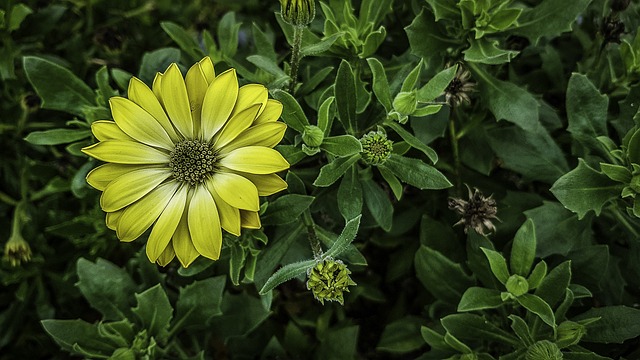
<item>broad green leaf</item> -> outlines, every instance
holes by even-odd
[[[456,5],[456,3],[449,0],[425,0],[432,8],[436,20],[446,19],[449,20],[460,20],[460,9]]]
[[[95,102],[95,93],[86,84],[69,70],[57,64],[45,59],[32,56],[25,56],[23,60],[24,68],[27,77],[38,95],[42,100],[42,108],[63,111],[79,116],[83,116],[85,109],[94,106]]]
[[[430,346],[435,349],[449,351],[453,350],[450,345],[447,344],[444,339],[444,336],[429,328],[425,326],[421,326],[421,333],[422,337],[426,343]]]
[[[421,72],[424,66],[423,60],[420,60],[418,64],[414,67],[404,79],[401,87],[400,92],[410,92],[414,90],[415,86],[420,78]]]
[[[441,33],[440,28],[436,22],[432,13],[424,8],[409,26],[405,28],[410,45],[411,53],[424,59],[426,63],[431,66],[435,66],[442,63],[443,55],[452,44],[457,45],[455,40],[449,40],[448,36]]]
[[[504,285],[508,279],[510,275],[507,266],[506,259],[499,252],[489,249],[485,248],[481,248],[489,262],[492,272],[497,279]]]
[[[556,326],[554,313],[548,303],[538,296],[530,294],[524,294],[515,298],[517,302],[529,311],[537,315],[544,322],[555,329]]]
[[[544,0],[540,4],[533,8],[522,13],[518,21],[518,27],[511,31],[515,34],[528,38],[534,46],[542,36],[552,38],[557,36],[566,31],[570,31],[575,20],[584,11],[591,0],[578,0],[567,2],[561,2],[554,0]]]
[[[516,315],[509,315],[508,317],[511,321],[511,327],[514,332],[526,346],[530,346],[535,342],[532,335],[528,325],[526,323],[522,318]]]
[[[455,263],[439,252],[423,245],[416,253],[415,258],[415,266],[417,277],[427,290],[437,298],[452,304],[458,304],[464,291],[473,285],[473,279],[464,272],[460,264]],[[447,281],[442,281],[442,279],[447,279]]]
[[[637,164],[640,164],[640,128],[633,133],[633,134],[629,140],[626,152],[629,162]]]
[[[360,156],[361,155],[357,154],[350,157],[340,158],[336,158],[330,163],[324,166],[320,169],[320,173],[316,179],[313,184],[319,187],[325,187],[329,186],[339,179],[359,158],[360,160]]]
[[[497,308],[503,305],[503,302],[500,295],[500,291],[492,289],[477,287],[469,287],[462,296],[457,308],[457,312],[463,312]]]
[[[289,79],[288,75],[279,67],[276,61],[265,56],[259,55],[251,55],[247,57],[247,61],[255,65],[259,68],[279,78],[283,77]],[[276,91],[282,91],[281,89]]]
[[[632,173],[627,167],[605,163],[600,163],[601,171],[611,179],[615,181],[620,182],[626,184],[630,183],[632,179]]]
[[[221,339],[225,339],[229,341],[231,337],[242,336],[247,334],[254,330],[268,318],[270,311],[261,300],[254,295],[243,292],[236,295],[225,292],[222,303],[222,315],[212,318],[209,329],[213,332],[213,334]],[[248,343],[243,339],[243,345]]]
[[[338,117],[348,134],[354,135],[357,129],[356,120],[356,108],[357,100],[355,76],[349,62],[342,60],[336,76],[334,91]]]
[[[166,48],[162,48],[149,52],[144,53],[137,77],[148,85],[151,85],[157,72],[164,72],[171,63],[178,63],[181,58],[181,53],[179,49],[170,47]]]
[[[90,137],[91,135],[91,130],[73,129],[50,129],[52,130],[35,131],[28,134],[24,139],[28,142],[35,145],[53,145],[64,144],[73,142]]]
[[[351,244],[355,238],[357,234],[360,223],[361,215],[358,216],[349,220],[345,225],[345,227],[334,243],[331,248],[326,251],[323,255],[323,259],[339,257]]]
[[[519,229],[514,238],[511,251],[510,260],[511,273],[520,275],[524,277],[528,276],[536,254],[536,236],[534,224],[532,220],[528,219]]]
[[[452,334],[448,331],[447,331],[444,336],[444,342],[458,352],[465,354],[472,354],[473,352],[471,348],[458,339]]]
[[[311,204],[314,201],[315,197],[311,196],[295,194],[289,194],[278,197],[275,201],[269,203],[266,212],[261,219],[263,224],[268,225],[277,225],[286,224],[298,220],[299,217]]]
[[[593,318],[601,318],[596,322],[587,326],[587,333],[583,339],[588,342],[603,343],[622,343],[627,340],[640,336],[640,310],[625,306],[603,306],[605,307],[592,308],[572,319],[574,321]]]
[[[41,323],[46,332],[53,338],[53,340],[65,350],[76,354],[75,348],[79,345],[84,350],[86,355],[92,354],[95,356],[101,356],[107,357],[116,349],[117,345],[108,343],[98,332],[97,326],[79,319],[73,320],[55,320],[42,320]]]
[[[175,326],[180,325],[181,327],[197,326],[204,327],[211,318],[221,314],[221,307],[222,299],[226,278],[225,276],[217,276],[217,277],[196,281],[184,287],[180,288],[180,294],[176,304],[176,317]]]
[[[378,343],[376,347],[376,351],[398,354],[405,354],[416,350],[424,345],[424,341],[420,333],[420,329],[422,321],[420,318],[409,316],[397,320],[386,325]]]
[[[277,89],[273,93],[273,97],[283,103],[283,108],[282,119],[287,125],[302,134],[304,131],[304,127],[310,125],[308,120],[301,107],[294,97],[282,90]]]
[[[334,136],[326,137],[320,147],[320,148],[329,153],[335,156],[340,157],[350,156],[356,154],[360,153],[362,150],[362,146],[359,140],[354,137],[350,135],[340,135]]]
[[[353,232],[358,230],[356,224],[353,222],[349,224],[349,229],[346,224],[340,235],[336,234],[316,225],[315,231],[318,238],[324,246],[328,249],[327,252],[331,252],[332,256],[337,256],[341,259],[346,260],[349,264],[365,266],[367,265],[367,261],[364,256],[352,242],[355,238],[349,238]],[[335,244],[339,239],[342,243]],[[353,226],[357,228],[354,231]]]
[[[358,325],[327,329],[325,337],[316,350],[315,350],[314,359],[352,359],[357,357],[357,344],[359,329]],[[305,357],[310,358],[307,353]]]
[[[470,47],[464,51],[464,60],[468,62],[479,63],[493,65],[497,65],[509,62],[520,53],[518,51],[501,49],[498,47],[499,43],[497,40],[490,40],[484,37],[479,39],[470,39]]]
[[[394,130],[405,141],[414,148],[422,152],[435,164],[438,160],[438,156],[436,152],[432,148],[425,144],[406,130],[399,124],[392,121],[388,121],[383,124],[388,126]]]
[[[417,159],[404,157],[396,154],[392,154],[382,166],[387,169],[404,182],[420,189],[443,189],[453,186],[444,175],[435,168]]]
[[[319,55],[327,51],[335,42],[339,37],[344,36],[344,33],[336,33],[324,38],[317,43],[311,44],[304,46],[300,49],[300,58],[308,56],[314,56]]]
[[[532,219],[535,225],[536,240],[538,245],[536,251],[536,256],[542,258],[555,254],[565,256],[575,247],[582,243],[589,241],[589,237],[591,233],[591,221],[587,219],[580,221],[575,213],[568,210],[559,203],[545,201],[543,205],[523,212],[528,218]]]
[[[618,198],[623,187],[623,185],[612,180],[602,173],[597,171],[589,166],[583,159],[579,159],[579,163],[577,167],[564,175],[555,182],[550,190],[557,199],[568,209],[574,212],[578,215],[578,219],[582,219],[590,210],[594,211],[596,215],[599,215],[605,203],[611,200]]]
[[[135,285],[128,273],[121,268],[103,259],[98,259],[93,263],[81,257],[77,262],[77,272],[79,280],[76,285],[92,307],[100,312],[105,320],[119,320],[127,317],[130,311],[135,290]]]
[[[362,213],[363,199],[362,185],[361,184],[355,167],[351,167],[345,174],[338,189],[337,199],[338,207],[345,220],[350,220]]]
[[[229,277],[232,283],[237,287],[240,283],[240,274],[245,264],[246,259],[248,254],[242,246],[238,243],[235,243],[230,246],[229,273]]]
[[[140,318],[144,329],[146,329],[149,335],[154,337],[162,342],[166,341],[171,320],[173,317],[173,309],[165,292],[161,284],[157,285],[139,294],[135,295],[138,305],[131,310]]]
[[[432,78],[422,87],[417,91],[417,100],[420,102],[431,102],[443,93],[450,83],[454,78],[458,69],[458,65],[457,64],[439,72]]]
[[[286,265],[281,268],[268,279],[260,291],[260,295],[264,295],[276,287],[285,282],[304,274],[316,264],[316,260],[307,260]]]
[[[388,232],[391,228],[393,219],[393,212],[394,208],[387,194],[371,179],[361,179],[362,188],[363,192],[364,202],[376,222],[383,230]]]
[[[544,279],[547,274],[547,267],[546,262],[543,260],[536,265],[527,279],[527,282],[529,286],[529,290],[536,289],[541,283]]]
[[[371,32],[367,35],[363,44],[361,50],[357,55],[362,59],[367,58],[374,54],[381,44],[382,44],[386,37],[386,29],[384,26],[380,26],[376,31]]]
[[[380,61],[374,58],[368,58],[367,61],[372,72],[373,77],[373,81],[372,88],[375,95],[378,100],[383,106],[388,114],[392,109],[392,103],[388,80],[383,66]]]
[[[466,314],[454,314],[446,316],[440,320],[443,326],[446,330],[457,338],[461,339],[494,341],[513,346],[518,345],[518,339],[509,333],[499,328],[483,317],[478,315],[464,313]]]
[[[384,167],[377,167],[380,173],[391,189],[396,199],[400,200],[404,190],[404,186],[402,184],[399,180],[391,171]]]
[[[549,305],[554,306],[564,297],[567,289],[571,280],[571,261],[565,261],[550,271],[536,290],[534,294],[538,296],[548,303]]]
[[[164,21],[159,24],[165,32],[174,40],[183,51],[191,57],[191,60],[196,61],[200,60],[204,55],[199,45],[194,36],[190,34],[183,28],[177,24],[169,21]]]
[[[568,130],[574,139],[593,151],[601,148],[600,144],[595,138],[599,136],[607,136],[607,121],[608,99],[607,95],[602,95],[598,90],[585,75],[574,73],[569,80],[566,97],[566,102],[568,122]]]

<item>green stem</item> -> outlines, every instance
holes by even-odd
[[[290,64],[290,74],[289,93],[293,95],[297,81],[297,76],[299,67],[300,57],[300,52],[302,44],[302,40],[303,34],[305,27],[301,26],[294,26],[293,42],[292,46],[292,50]]]
[[[309,208],[303,214],[303,221],[307,229],[308,235],[308,239],[313,253],[314,259],[318,260],[322,257],[323,253],[320,242],[316,233],[315,228],[315,224],[312,217]]]
[[[636,231],[632,225],[625,216],[621,213],[620,209],[616,206],[611,206],[609,208],[616,219],[633,235],[633,237],[637,239],[640,238],[640,234]]]
[[[18,203],[18,201],[12,198],[12,197],[5,193],[0,191],[0,201],[12,206],[16,206]]]
[[[459,153],[459,146],[458,142],[459,138],[456,132],[455,116],[454,109],[451,109],[450,113],[449,124],[449,132],[452,149],[453,153],[454,161],[454,171],[456,190],[456,196],[460,196],[462,189],[461,179],[460,174],[461,163]]]

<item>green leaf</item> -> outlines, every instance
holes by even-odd
[[[175,325],[180,324],[181,327],[197,326],[204,327],[211,318],[221,314],[221,307],[223,292],[225,285],[226,277],[222,275],[215,277],[196,281],[180,289],[179,297],[176,303],[176,318]]]
[[[401,125],[392,121],[388,121],[383,124],[388,126],[394,130],[405,141],[414,148],[422,152],[435,164],[438,160],[438,156],[436,152],[430,147],[424,143],[402,127]]]
[[[379,102],[382,104],[388,114],[393,108],[392,103],[391,96],[389,88],[389,84],[387,78],[384,68],[380,61],[374,58],[368,58],[367,61],[372,72],[373,78],[372,88],[375,95]]]
[[[336,76],[334,92],[335,90],[335,100],[337,109],[338,117],[348,134],[355,134],[357,129],[356,122],[356,109],[357,101],[355,76],[349,62],[342,60]]]
[[[164,72],[171,63],[178,63],[181,58],[181,53],[179,49],[175,48],[161,48],[153,51],[144,53],[138,74],[138,78],[147,84],[152,84],[154,78],[157,72]]]
[[[507,266],[506,259],[499,252],[489,249],[485,248],[481,248],[489,262],[492,272],[497,279],[503,284],[507,284],[506,283],[510,275]]]
[[[552,306],[559,302],[564,296],[571,280],[571,261],[565,261],[550,271],[536,290],[535,294]]]
[[[360,215],[347,221],[345,227],[332,246],[323,255],[323,259],[339,257],[343,252],[347,250],[355,238],[357,234],[360,223],[361,215]]]
[[[417,91],[417,100],[420,102],[430,102],[437,98],[438,96],[442,95],[447,87],[454,78],[458,69],[458,65],[457,64],[439,72],[432,78],[422,87]]]
[[[289,78],[287,74],[279,67],[276,61],[265,56],[261,55],[250,55],[245,59],[251,63],[257,66],[258,68],[263,70],[270,74],[271,74],[278,78]],[[283,91],[278,89],[277,91]]]
[[[100,312],[103,316],[105,320],[119,320],[127,317],[130,312],[131,301],[135,291],[135,285],[128,273],[119,267],[103,259],[98,259],[93,263],[81,257],[77,262],[77,272],[79,280],[76,285],[92,307]]]
[[[8,31],[11,32],[20,28],[20,26],[24,20],[27,16],[33,13],[33,10],[26,5],[21,3],[19,3],[13,6],[12,5],[8,21]]]
[[[276,287],[285,282],[304,274],[316,264],[316,260],[307,260],[286,265],[281,268],[268,279],[260,291],[260,295],[264,295]]]
[[[235,295],[226,292],[223,298],[222,307],[222,315],[212,318],[209,328],[217,338],[224,339],[228,344],[231,337],[238,337],[246,335],[255,329],[268,318],[270,312],[261,299],[257,298],[252,294],[250,295],[245,292]],[[248,340],[243,340],[243,346],[246,346]]]
[[[340,135],[336,136],[325,137],[323,142],[320,146],[320,148],[333,155],[339,157],[344,157],[353,155],[362,152],[362,146],[359,140],[351,135]]]
[[[517,302],[529,311],[537,315],[544,322],[550,326],[554,328],[556,327],[554,314],[548,303],[538,296],[530,294],[524,294],[515,298]]]
[[[510,259],[511,273],[520,275],[524,277],[528,276],[536,254],[536,236],[534,224],[532,220],[528,219],[519,229],[516,234],[513,241]]]
[[[238,46],[239,32],[242,23],[236,20],[234,12],[228,12],[219,21],[217,30],[220,49],[223,54],[230,58],[236,54]]]
[[[355,167],[351,167],[345,174],[338,189],[337,199],[338,207],[345,220],[350,220],[362,213],[363,197],[362,186],[359,180],[357,172]]]
[[[421,319],[415,317],[409,316],[397,320],[386,325],[378,343],[376,347],[376,351],[398,354],[404,354],[418,349],[424,345],[424,342],[420,333]]]
[[[288,194],[279,197],[274,201],[269,203],[269,205],[265,214],[261,219],[263,224],[268,225],[277,225],[286,224],[298,220],[299,217],[311,204],[314,201],[315,197],[311,196],[295,194]]]
[[[396,199],[399,201],[403,193],[404,189],[402,184],[394,174],[385,167],[377,167],[380,173],[391,189]]]
[[[317,43],[311,44],[301,47],[300,52],[300,58],[308,56],[312,56],[319,55],[327,51],[334,44],[336,40],[344,35],[344,33],[340,32],[324,38]]]
[[[635,131],[629,140],[626,151],[627,156],[630,163],[640,164],[640,128]]]
[[[430,346],[435,349],[447,351],[453,350],[453,348],[444,341],[444,336],[433,330],[425,326],[423,326],[420,328],[422,337],[426,343]]]
[[[625,306],[603,306],[605,307],[593,308],[579,315],[572,319],[574,321],[593,318],[601,318],[596,322],[587,326],[587,333],[583,339],[585,341],[599,343],[622,343],[627,340],[640,336],[640,310]]]
[[[418,64],[410,71],[403,81],[400,92],[411,92],[415,87],[420,77],[421,71],[424,67],[423,60],[420,60]]]
[[[386,168],[404,182],[420,189],[443,189],[453,186],[442,173],[432,166],[428,165],[422,161],[417,159],[404,157],[396,154],[392,154],[384,164],[380,166]]]
[[[583,159],[579,159],[579,163],[577,167],[564,175],[555,182],[550,190],[557,199],[568,209],[578,214],[578,219],[582,219],[590,210],[594,211],[596,215],[599,215],[605,203],[611,200],[618,198],[623,187],[623,185],[610,179],[605,175],[590,167]]]
[[[325,187],[329,186],[339,179],[359,158],[360,160],[360,156],[361,155],[357,154],[350,157],[340,158],[336,158],[330,163],[322,167],[318,176],[314,182],[313,185],[320,187]]]
[[[327,330],[323,340],[315,351],[314,359],[353,359],[357,357],[357,345],[359,326],[348,326],[340,328],[332,328]],[[309,354],[303,357],[310,358]]]
[[[516,315],[509,315],[508,317],[511,321],[511,327],[514,332],[520,339],[527,347],[534,344],[534,340],[530,330],[528,326],[524,320],[520,317]]]
[[[65,350],[73,353],[77,353],[75,350],[78,345],[85,351],[85,354],[92,354],[95,356],[101,356],[108,357],[116,348],[116,344],[110,344],[98,333],[97,326],[78,319],[75,320],[42,320],[41,323],[46,332],[53,338],[53,340]]]
[[[529,290],[536,289],[541,283],[544,279],[547,274],[547,267],[546,262],[543,260],[536,265],[527,279],[527,282],[529,286]]]
[[[623,166],[610,164],[606,163],[600,163],[600,167],[602,172],[612,180],[626,184],[630,183],[633,177],[631,171],[627,168]]]
[[[473,278],[467,275],[462,269],[461,265],[452,261],[439,252],[426,246],[422,245],[415,255],[415,266],[417,277],[426,289],[437,298],[452,304],[458,303],[463,293],[474,284]],[[442,281],[442,279],[447,279],[447,281]]]
[[[388,232],[391,228],[393,219],[393,206],[387,194],[371,179],[361,179],[362,188],[364,197],[364,202],[378,225],[384,230]]]
[[[515,34],[523,36],[529,39],[533,45],[537,44],[539,40],[542,36],[552,38],[571,30],[571,26],[576,19],[587,7],[591,0],[578,0],[567,2],[559,2],[555,0],[545,0],[532,9],[524,11],[521,15],[518,21],[518,27],[511,31]]]
[[[567,109],[568,125],[567,129],[575,140],[593,150],[598,150],[602,147],[595,137],[608,135],[607,126],[608,96],[600,94],[598,90],[584,74],[573,73],[568,83],[566,105]]]
[[[160,283],[135,296],[138,304],[132,311],[138,316],[142,323],[144,329],[146,329],[149,335],[154,337],[161,342],[165,342],[168,336],[168,331],[173,315],[173,309],[165,292]]]
[[[524,214],[534,222],[537,242],[536,256],[543,258],[555,254],[565,256],[575,247],[588,240],[591,233],[591,220],[580,221],[575,213],[568,210],[559,203],[545,201],[541,206],[525,211]]]
[[[419,15],[413,21],[409,26],[405,28],[411,49],[411,53],[424,59],[427,64],[434,66],[443,62],[443,55],[452,44],[457,45],[454,40],[448,40],[449,36],[443,35],[431,12],[423,8]]]
[[[457,338],[461,339],[476,340],[485,340],[498,342],[513,346],[518,344],[517,338],[509,333],[499,328],[483,317],[478,315],[477,314],[454,314],[446,316],[440,320],[443,326],[446,330]]]
[[[52,130],[35,131],[28,134],[24,139],[28,142],[35,145],[53,145],[64,144],[73,142],[90,137],[91,135],[91,130],[71,129],[50,129]]]
[[[23,62],[25,71],[28,79],[33,86],[37,94],[42,100],[42,108],[63,111],[79,116],[83,116],[84,109],[94,106],[95,102],[95,95],[92,89],[89,87],[69,70],[59,65],[48,60],[32,56],[25,56]]]
[[[282,102],[283,108],[282,119],[287,125],[302,134],[304,131],[304,127],[310,125],[308,120],[297,100],[291,95],[285,91],[277,89],[273,93],[274,98]]]
[[[326,137],[330,134],[333,121],[335,114],[335,106],[333,106],[335,101],[335,97],[331,96],[324,100],[320,107],[318,111],[318,115],[317,126],[322,129]]]
[[[190,34],[183,28],[177,24],[169,21],[164,21],[159,24],[165,32],[174,40],[183,51],[191,57],[191,60],[196,61],[200,60],[204,55],[204,54],[194,36]]]
[[[443,19],[458,21],[461,19],[460,10],[455,3],[449,0],[426,0],[431,7],[435,16],[436,21]]]
[[[464,60],[468,62],[479,63],[493,65],[497,65],[509,62],[519,54],[519,51],[501,49],[498,47],[499,43],[497,40],[490,40],[484,37],[479,39],[470,39],[470,47],[464,51]]]
[[[492,289],[477,287],[469,287],[462,296],[457,308],[457,312],[463,312],[497,308],[503,305],[503,302],[500,295],[500,291]]]

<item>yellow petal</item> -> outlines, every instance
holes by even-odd
[[[249,108],[256,104],[260,105],[260,109],[258,112],[259,116],[262,112],[262,111],[266,105],[268,98],[268,92],[267,88],[262,85],[258,84],[248,84],[243,86],[239,88],[236,104],[232,113],[231,116],[233,116],[248,108]]]
[[[270,122],[252,126],[241,133],[231,142],[219,149],[219,153],[222,155],[239,148],[249,146],[262,146],[271,148],[280,143],[285,133],[287,128],[286,124],[279,122]]]
[[[259,229],[261,228],[261,224],[259,216],[257,212],[242,210],[241,209],[240,214],[243,228],[254,229]]]
[[[134,77],[133,76],[129,83],[128,92],[128,98],[134,102],[155,118],[160,124],[172,140],[173,142],[177,142],[180,139],[165,112],[156,94],[150,89],[140,80]],[[155,88],[159,86],[155,84],[156,80],[159,83],[161,76],[158,75],[154,81]]]
[[[99,166],[95,168],[88,173],[86,177],[87,183],[93,187],[98,190],[103,191],[110,182],[114,180],[118,177],[133,170],[139,169],[142,167],[139,165],[128,165],[108,163]]]
[[[191,235],[194,246],[201,255],[210,259],[215,260],[219,258],[222,245],[222,234],[219,215],[213,198],[207,189],[203,186],[197,186],[191,201],[188,212],[188,219],[189,231]]]
[[[173,236],[171,243],[178,259],[183,267],[187,268],[196,258],[200,255],[194,246],[189,231],[187,216],[187,211],[185,211]]]
[[[108,184],[101,196],[100,201],[102,209],[106,212],[111,212],[119,210],[133,203],[141,198],[155,188],[165,180],[171,176],[171,170],[164,168],[142,168],[125,173]]]
[[[185,83],[181,73],[177,65],[172,63],[162,77],[160,88],[165,109],[171,120],[174,125],[182,135],[193,140],[194,132],[188,95]]]
[[[155,262],[160,257],[167,247],[176,229],[185,209],[188,190],[183,184],[173,196],[153,227],[146,247],[146,252],[148,257],[151,262]]]
[[[225,202],[234,207],[247,210],[255,211],[259,211],[259,200],[258,191],[255,185],[247,179],[239,175],[226,172],[220,172],[208,179],[208,186],[212,187],[215,191]]]
[[[163,74],[158,72],[155,76],[152,85],[152,90],[155,96],[163,107],[163,112],[164,110],[164,102],[162,98],[161,90],[161,86]]]
[[[266,147],[256,146],[248,146],[234,150],[227,154],[218,161],[220,165],[232,170],[245,172],[255,174],[266,174],[275,173],[289,168],[289,164],[278,151]]]
[[[167,133],[157,120],[142,108],[132,101],[121,97],[112,97],[109,101],[114,119],[116,123],[126,134],[139,141],[148,145],[163,148],[170,151],[174,148],[173,142]]]
[[[201,133],[204,140],[209,140],[222,128],[228,119],[235,105],[238,93],[238,84],[235,69],[230,69],[217,76],[213,82],[208,87],[203,103],[201,121]]]
[[[259,175],[247,173],[240,173],[240,175],[246,178],[252,182],[257,188],[259,196],[268,196],[274,194],[283,190],[287,189],[288,185],[286,181],[285,181],[279,176],[275,174],[269,174]]]
[[[199,66],[206,79],[207,83],[210,84],[215,78],[215,71],[214,66],[210,58],[211,57],[206,56],[200,61],[198,63]]]
[[[124,140],[131,141],[134,139],[127,135],[114,121],[100,120],[92,123],[91,128],[92,132],[96,138],[100,141],[111,140]]]
[[[270,98],[267,102],[265,107],[259,117],[254,121],[254,125],[260,124],[268,122],[273,122],[278,120],[281,114],[283,109],[283,105],[278,101]]]
[[[208,85],[206,78],[201,69],[201,67],[196,64],[190,68],[186,75],[185,80],[189,101],[191,113],[196,133],[200,133],[200,127],[202,104]]]
[[[124,211],[123,210],[119,210],[119,211],[108,213],[106,213],[106,227],[112,230],[116,230],[117,226],[117,224],[121,216]]]
[[[159,265],[164,267],[165,266],[169,264],[175,257],[175,252],[172,245],[170,244],[169,244],[158,258],[156,262]]]
[[[224,127],[214,138],[214,148],[220,148],[233,141],[236,137],[250,126],[255,118],[260,108],[259,104],[250,107],[242,111],[231,117]]]
[[[131,205],[125,208],[117,224],[116,232],[119,239],[123,241],[130,241],[134,240],[144,233],[156,220],[164,210],[171,199],[180,186],[179,182],[171,181],[160,185],[155,189],[142,198]]]
[[[236,236],[240,236],[241,226],[239,209],[232,206],[228,204],[219,196],[215,190],[211,185],[211,182],[207,182],[207,188],[211,194],[215,202],[218,212],[220,219],[221,227],[228,232]]]
[[[135,141],[107,140],[82,149],[82,152],[96,159],[107,162],[123,164],[161,164],[169,162],[169,155],[164,152]]]

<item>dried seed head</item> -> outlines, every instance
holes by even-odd
[[[357,285],[349,276],[350,272],[345,264],[338,260],[326,259],[318,262],[308,273],[307,288],[313,292],[315,298],[323,304],[325,300],[334,301],[338,301],[342,306],[344,301],[343,295],[344,291],[349,292],[348,287]]]
[[[618,16],[617,15],[613,16],[607,16],[604,20],[602,24],[601,32],[604,38],[604,44],[611,43],[620,43],[621,41],[620,37],[625,31],[625,26],[623,22],[619,20]]]
[[[460,106],[462,103],[469,104],[471,102],[469,94],[475,90],[476,83],[469,81],[471,78],[471,73],[460,64],[454,78],[446,88],[445,91],[445,100],[449,106],[456,107]]]
[[[456,211],[462,218],[453,226],[461,224],[464,225],[464,230],[466,234],[470,228],[480,235],[486,235],[484,231],[485,229],[491,232],[495,232],[495,227],[492,222],[492,219],[500,220],[496,217],[497,211],[496,203],[492,196],[486,197],[475,187],[473,194],[467,185],[469,201],[458,198],[449,198],[449,209]]]

